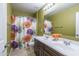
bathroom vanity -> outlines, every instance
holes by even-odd
[[[79,50],[78,52],[79,48],[79,45],[74,42],[73,44],[71,41],[70,45],[65,45],[63,41],[64,41],[64,38],[59,38],[61,39],[57,41],[53,41],[53,39],[52,38],[48,38],[48,39],[44,37],[35,37],[34,40],[34,51],[37,56],[79,56]],[[63,39],[63,40],[62,41],[62,39]]]
[[[36,39],[35,40],[34,51],[37,56],[62,56],[64,55],[51,48],[43,43]]]

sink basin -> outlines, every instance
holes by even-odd
[[[55,45],[62,45],[64,43],[61,41],[52,41],[52,44]]]
[[[74,50],[79,50],[79,46],[75,44],[71,43],[68,47],[69,47]]]

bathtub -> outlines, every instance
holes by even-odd
[[[4,40],[0,40],[0,56],[6,56],[6,52],[8,50],[4,48],[6,47],[3,46],[5,46],[4,42],[5,44]]]

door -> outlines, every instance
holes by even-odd
[[[5,46],[7,42],[7,4],[5,3],[0,3],[0,56],[4,56],[7,55],[7,49],[5,49]]]

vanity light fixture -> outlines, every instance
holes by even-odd
[[[54,3],[47,3],[45,7],[42,9],[45,11],[49,10],[51,8],[56,4]]]

